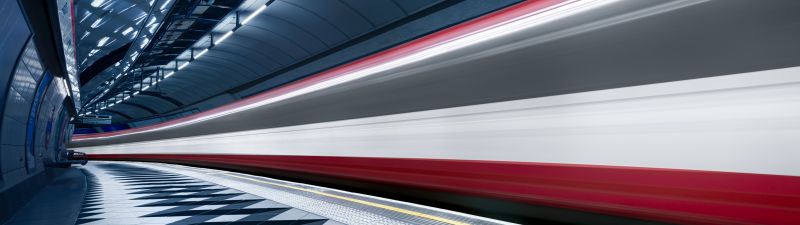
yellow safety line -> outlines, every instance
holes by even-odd
[[[314,190],[311,190],[293,186],[270,182],[237,175],[233,174],[221,174],[224,175],[244,179],[266,184],[287,188],[311,193],[352,202],[370,206],[383,209],[406,214],[433,220],[450,224],[459,225],[470,225],[467,223],[461,222],[427,214],[386,205],[348,197],[341,196]]]

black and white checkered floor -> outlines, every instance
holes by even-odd
[[[77,224],[184,224],[227,224],[234,225],[243,224],[282,225],[341,224],[314,214],[237,190],[181,175],[127,164],[105,163],[84,170],[90,178],[87,195]]]
[[[231,172],[167,164],[116,162],[92,162],[81,169],[89,179],[86,197],[76,224],[89,225],[219,224],[302,225],[367,224],[373,225],[388,224],[508,224],[504,222],[430,207],[309,185]]]

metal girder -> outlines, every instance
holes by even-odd
[[[231,1],[225,1],[232,6],[209,4],[201,1],[187,0],[177,0],[168,14],[164,19],[163,24],[152,38],[153,41],[139,54],[143,55],[133,64],[133,68],[150,67],[158,67],[166,65],[192,46],[204,36],[210,33],[217,24],[222,21],[227,16],[235,12],[237,7],[245,0]],[[135,91],[140,91],[140,94],[157,97],[165,100],[179,107],[183,105],[181,102],[157,92],[147,92],[139,90],[134,90],[135,84],[141,84],[148,75],[138,73],[134,75],[127,75],[110,90],[106,96],[116,96],[120,93],[131,93]],[[191,20],[198,23],[190,28],[171,29],[175,24],[182,23],[187,20]],[[205,10],[202,14],[196,15],[192,15],[198,7],[213,7],[213,10]],[[112,97],[105,97],[92,104],[103,104],[102,102],[108,101]]]

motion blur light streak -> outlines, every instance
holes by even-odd
[[[614,0],[576,0],[565,2],[500,23],[426,48],[406,56],[348,73],[304,87],[286,93],[234,108],[218,112],[213,112],[209,115],[198,114],[198,117],[193,117],[188,120],[148,129],[127,132],[99,137],[73,137],[74,141],[116,137],[125,135],[162,130],[191,124],[247,110],[320,90],[366,77],[384,71],[417,62],[445,53],[457,50],[478,43],[530,28],[535,26],[597,8],[617,1]],[[230,31],[217,40],[217,44],[229,37],[234,31]],[[181,69],[189,64],[185,63],[177,69]]]
[[[185,154],[215,154],[221,151],[243,155],[311,155],[353,157],[427,158],[472,160],[525,161],[576,164],[635,166],[712,171],[725,171],[800,176],[800,164],[789,165],[800,154],[791,150],[777,151],[770,155],[731,154],[723,158],[717,157],[728,152],[748,152],[746,143],[761,142],[766,139],[781,140],[774,146],[764,146],[775,149],[786,143],[800,143],[794,138],[777,134],[800,126],[797,121],[773,122],[792,117],[800,111],[800,102],[795,96],[800,95],[800,77],[792,75],[800,72],[800,67],[790,68],[699,79],[494,103],[285,127],[142,142],[75,148],[98,154],[152,153]],[[719,158],[713,162],[680,160],[687,155],[702,158]],[[762,130],[770,130],[771,136],[743,127],[758,127]],[[438,142],[432,144],[426,141],[431,137],[438,137]],[[694,132],[675,132],[676,126]],[[536,154],[530,154],[530,146],[537,146]],[[722,129],[732,131],[723,133],[709,132]],[[453,151],[432,151],[432,149],[448,149]],[[669,139],[662,136],[665,132],[671,134]],[[595,153],[598,148],[603,149],[602,154]],[[387,138],[401,135],[403,139]],[[638,139],[626,141],[633,135]],[[783,156],[775,160],[775,153]],[[743,144],[726,146],[736,142]]]
[[[348,224],[506,224],[480,216],[524,224],[694,224],[723,225],[789,224],[800,219],[800,154],[794,146],[800,146],[800,46],[799,5],[787,0],[763,1],[685,0],[626,1],[579,0],[403,1],[382,5],[374,1],[241,0],[208,2],[198,8],[218,19],[203,21],[209,25],[169,45],[158,30],[150,45],[164,56],[143,52],[139,58],[153,63],[122,63],[134,80],[109,81],[102,86],[126,86],[115,96],[83,110],[101,110],[101,115],[75,118],[82,134],[72,136],[68,149],[86,153],[87,171],[109,174],[97,165],[126,165],[123,176],[147,169],[185,175],[241,191],[325,217],[310,219]],[[98,38],[109,35],[96,33],[86,46],[94,47]],[[115,35],[130,25],[109,27]],[[146,179],[169,179],[156,173]],[[437,207],[475,215],[439,211]],[[187,1],[174,1],[176,11]],[[340,215],[341,207],[357,209]],[[265,220],[246,215],[242,220]],[[406,201],[433,207],[410,206]],[[195,205],[178,206],[194,211]]]
[[[626,216],[647,218],[679,224],[759,224],[750,221],[759,221],[765,224],[781,224],[786,221],[796,221],[798,215],[784,208],[791,208],[796,201],[791,198],[799,190],[797,185],[784,186],[780,184],[798,184],[797,179],[789,176],[652,168],[552,163],[467,160],[452,160],[412,158],[357,157],[254,155],[224,154],[128,154],[90,155],[99,159],[112,160],[154,161],[253,171],[266,171],[287,170],[355,179],[375,180],[402,185],[410,185],[462,193],[467,193],[504,199]],[[729,181],[744,181],[759,185],[748,185]]]

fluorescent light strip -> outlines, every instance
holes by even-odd
[[[166,7],[172,0],[168,0],[166,1],[161,5],[159,9],[162,10],[164,10]]]
[[[102,5],[105,1],[103,0],[94,0],[89,4],[92,6],[96,8]]]
[[[130,27],[126,28],[128,29],[123,30],[122,34],[125,35],[127,35],[134,30],[132,29],[134,28]],[[117,67],[118,65],[120,63],[117,63]]]
[[[229,37],[233,34],[233,31],[229,31],[227,32],[221,37],[214,42],[215,45],[217,45],[221,43],[223,41]]]
[[[108,37],[104,37],[100,39],[97,44],[97,47],[101,47],[101,46],[105,45],[110,38]]]
[[[67,96],[72,97],[71,92],[69,88],[68,82],[66,77],[61,79],[63,84],[64,90],[65,91]]]
[[[256,16],[265,10],[268,7],[265,5],[263,5],[254,12],[247,17],[240,23],[243,25],[247,24],[250,21]]]
[[[200,57],[209,51],[209,49],[205,49],[199,53],[193,57],[196,59]]]
[[[167,73],[164,77],[165,78],[167,78],[175,74],[175,72],[171,72]],[[157,83],[158,83],[158,81],[154,82]]]
[[[162,130],[196,123],[247,110],[281,101],[359,79],[385,71],[427,59],[472,45],[490,40],[523,30],[606,5],[619,0],[572,0],[522,16],[515,20],[499,24],[460,36],[443,43],[437,44],[409,55],[361,70],[346,74],[277,96],[236,108],[153,129],[101,137],[87,138],[83,140],[108,138]]]
[[[188,63],[190,62],[187,62],[183,64],[178,67],[178,70],[182,70],[183,69],[190,64]]]

